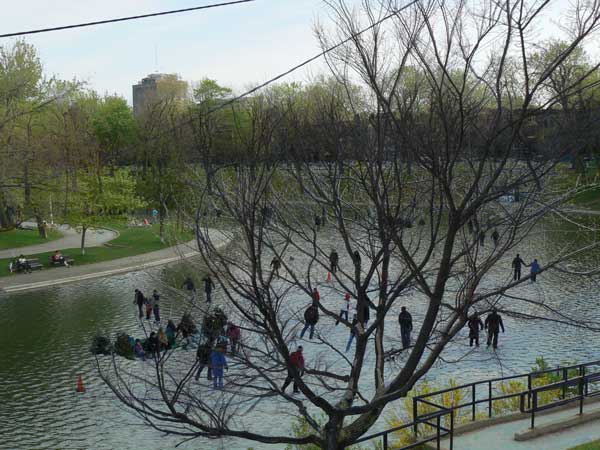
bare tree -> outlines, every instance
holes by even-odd
[[[415,2],[402,11],[396,1],[364,2],[362,11],[354,11],[342,0],[329,0],[335,31],[317,30],[324,49],[352,35],[351,41],[329,53],[327,59],[336,87],[309,92],[277,91],[254,98],[246,107],[237,126],[242,156],[236,166],[213,173],[211,193],[193,177],[188,180],[196,195],[196,235],[203,262],[218,281],[223,303],[244,330],[243,349],[233,357],[225,391],[205,392],[190,382],[197,364],[174,352],[161,353],[154,363],[154,376],[141,382],[125,378],[117,360],[102,368],[102,375],[121,400],[157,429],[187,437],[237,437],[265,443],[314,444],[327,449],[343,449],[371,429],[389,403],[405,395],[432,367],[475,310],[484,313],[495,307],[506,313],[523,314],[518,305],[527,305],[528,319],[550,320],[595,329],[585,318],[552,310],[541,299],[524,297],[518,290],[531,276],[518,279],[494,276],[537,225],[550,214],[561,213],[562,204],[576,192],[555,184],[559,154],[540,160],[521,150],[523,130],[562,99],[541,89],[563,60],[593,36],[600,19],[600,3],[575,3],[568,44],[542,65],[530,63],[531,31],[540,20],[547,2]],[[356,349],[350,358],[327,332],[316,332],[304,373],[289,361],[305,307],[316,302],[322,322],[338,320],[356,339]],[[401,351],[389,332],[407,295],[417,299],[425,313],[410,347]],[[313,301],[312,293],[330,269],[330,251],[340,253],[340,265],[326,289],[329,297],[350,293],[357,306],[356,322],[338,316],[339,310],[329,300]],[[207,203],[222,209],[236,232],[228,252],[217,252],[202,212]],[[310,430],[303,436],[292,436],[278,426],[260,427],[253,420],[281,410],[302,418]],[[596,246],[574,243],[545,263],[542,271],[564,269],[564,262]],[[298,397],[282,391],[281,382],[288,373],[302,392]],[[281,264],[280,274],[269,267],[274,259]],[[397,353],[399,364],[388,363],[390,353]],[[573,82],[585,88],[586,73]],[[488,240],[497,231],[496,246]],[[285,148],[284,158],[273,149]],[[158,402],[152,399],[151,391],[158,392]]]

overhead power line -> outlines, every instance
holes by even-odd
[[[347,38],[296,65],[282,73],[255,87],[237,96],[232,98],[209,110],[206,114],[212,114],[250,95],[288,75],[322,57],[368,31],[376,27],[418,2],[420,0],[412,0],[411,2],[383,17],[377,21],[353,34]],[[194,121],[195,119],[191,118],[180,123],[158,136],[154,137],[150,140],[154,140],[168,133],[178,130]]]
[[[12,33],[0,34],[0,38],[4,38],[43,33],[78,28],[87,27],[111,23],[121,22],[141,19],[153,17],[169,15],[201,10],[252,2],[256,0],[233,0],[235,1],[224,2],[213,4],[187,8],[139,15],[89,22],[56,27],[32,30]]]
[[[385,16],[368,26],[351,35],[346,39],[336,44],[309,58],[280,74],[257,86],[221,104],[208,112],[209,114],[222,109],[252,94],[290,74],[320,58],[342,46],[359,36],[372,29],[378,26],[419,1],[420,0],[412,0],[411,2]],[[189,121],[181,125],[189,123]]]

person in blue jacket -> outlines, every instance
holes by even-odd
[[[227,361],[224,352],[224,348],[221,346],[217,346],[212,352],[210,358],[213,380],[213,385],[214,389],[223,389],[223,383],[224,369],[228,369]]]
[[[531,281],[536,283],[536,279],[537,275],[541,270],[541,268],[539,264],[537,259],[534,259],[530,266]]]

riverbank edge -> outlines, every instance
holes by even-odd
[[[159,251],[136,255],[140,257],[149,257],[149,260],[142,263],[137,263],[118,268],[100,271],[96,271],[98,267],[109,262],[117,264],[132,257],[128,257],[105,261],[98,263],[85,265],[86,273],[49,280],[30,283],[23,283],[4,287],[0,287],[0,293],[7,294],[30,291],[55,286],[93,279],[108,277],[120,274],[139,271],[184,260],[196,256],[201,255],[199,251],[195,250],[169,257],[162,257],[158,259],[152,260],[152,254],[163,253],[166,251],[172,251],[177,252],[178,247],[196,246],[197,242],[194,240],[183,244],[179,244]],[[226,249],[233,241],[233,234],[226,237],[223,241],[215,244],[215,250],[222,251]],[[222,231],[214,229],[224,237],[227,236]]]

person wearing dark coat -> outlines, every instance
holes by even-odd
[[[497,247],[499,240],[500,236],[497,230],[494,230],[491,236],[495,247]]]
[[[212,350],[210,344],[205,343],[198,346],[196,357],[199,365],[195,376],[195,380],[198,381],[201,374],[204,368],[207,367],[207,379],[210,380],[212,379],[212,369],[210,365],[210,357]]]
[[[368,300],[367,300],[363,306],[363,312],[364,324],[365,328],[367,326],[370,319],[370,309],[371,307]]]
[[[215,286],[215,285],[210,275],[206,275],[203,279],[204,283],[204,290],[206,295],[206,299],[208,303],[211,303],[212,299],[212,291]]]
[[[142,319],[143,317],[143,309],[145,302],[145,298],[143,294],[139,289],[135,289],[135,294],[133,303],[137,305],[139,313],[139,318]]]
[[[318,306],[315,304],[313,304],[305,310],[304,315],[305,325],[300,335],[301,340],[306,332],[310,327],[310,332],[309,339],[313,339],[314,331],[315,326],[318,321],[319,317]]]
[[[514,270],[514,274],[513,279],[515,281],[520,280],[521,276],[521,269],[522,265],[525,265],[525,263],[521,258],[519,254],[517,254],[515,258],[514,258],[512,262],[512,266]]]
[[[281,264],[281,263],[280,259],[276,256],[275,255],[271,261],[270,266],[272,269],[272,273],[279,277],[279,271]]]
[[[489,347],[493,342],[493,348],[496,349],[498,345],[498,337],[500,329],[502,329],[503,334],[505,331],[502,319],[500,315],[499,315],[494,308],[486,318],[485,323],[485,327],[488,331],[487,332],[487,346]]]
[[[467,324],[469,329],[469,338],[470,346],[473,346],[473,342],[479,348],[479,331],[484,329],[484,324],[476,311],[468,320]]]
[[[151,332],[150,336],[149,336],[147,341],[146,346],[148,353],[153,354],[158,354],[160,349],[160,343],[158,337],[158,336],[155,332]]]
[[[356,265],[357,264],[360,268],[361,262],[361,258],[360,254],[358,250],[355,250],[353,253],[353,259]]]
[[[193,281],[189,275],[187,275],[182,285],[182,288],[185,288],[189,294],[190,295],[190,299],[195,299],[196,295],[196,290],[195,285]]]
[[[334,274],[336,273],[338,268],[339,256],[337,252],[338,251],[332,250],[329,256],[330,267],[330,271],[333,275]]]
[[[403,350],[409,347],[411,342],[411,338],[410,335],[412,331],[413,327],[412,316],[407,310],[404,305],[401,309],[401,313],[399,314],[398,319],[400,326]]]

